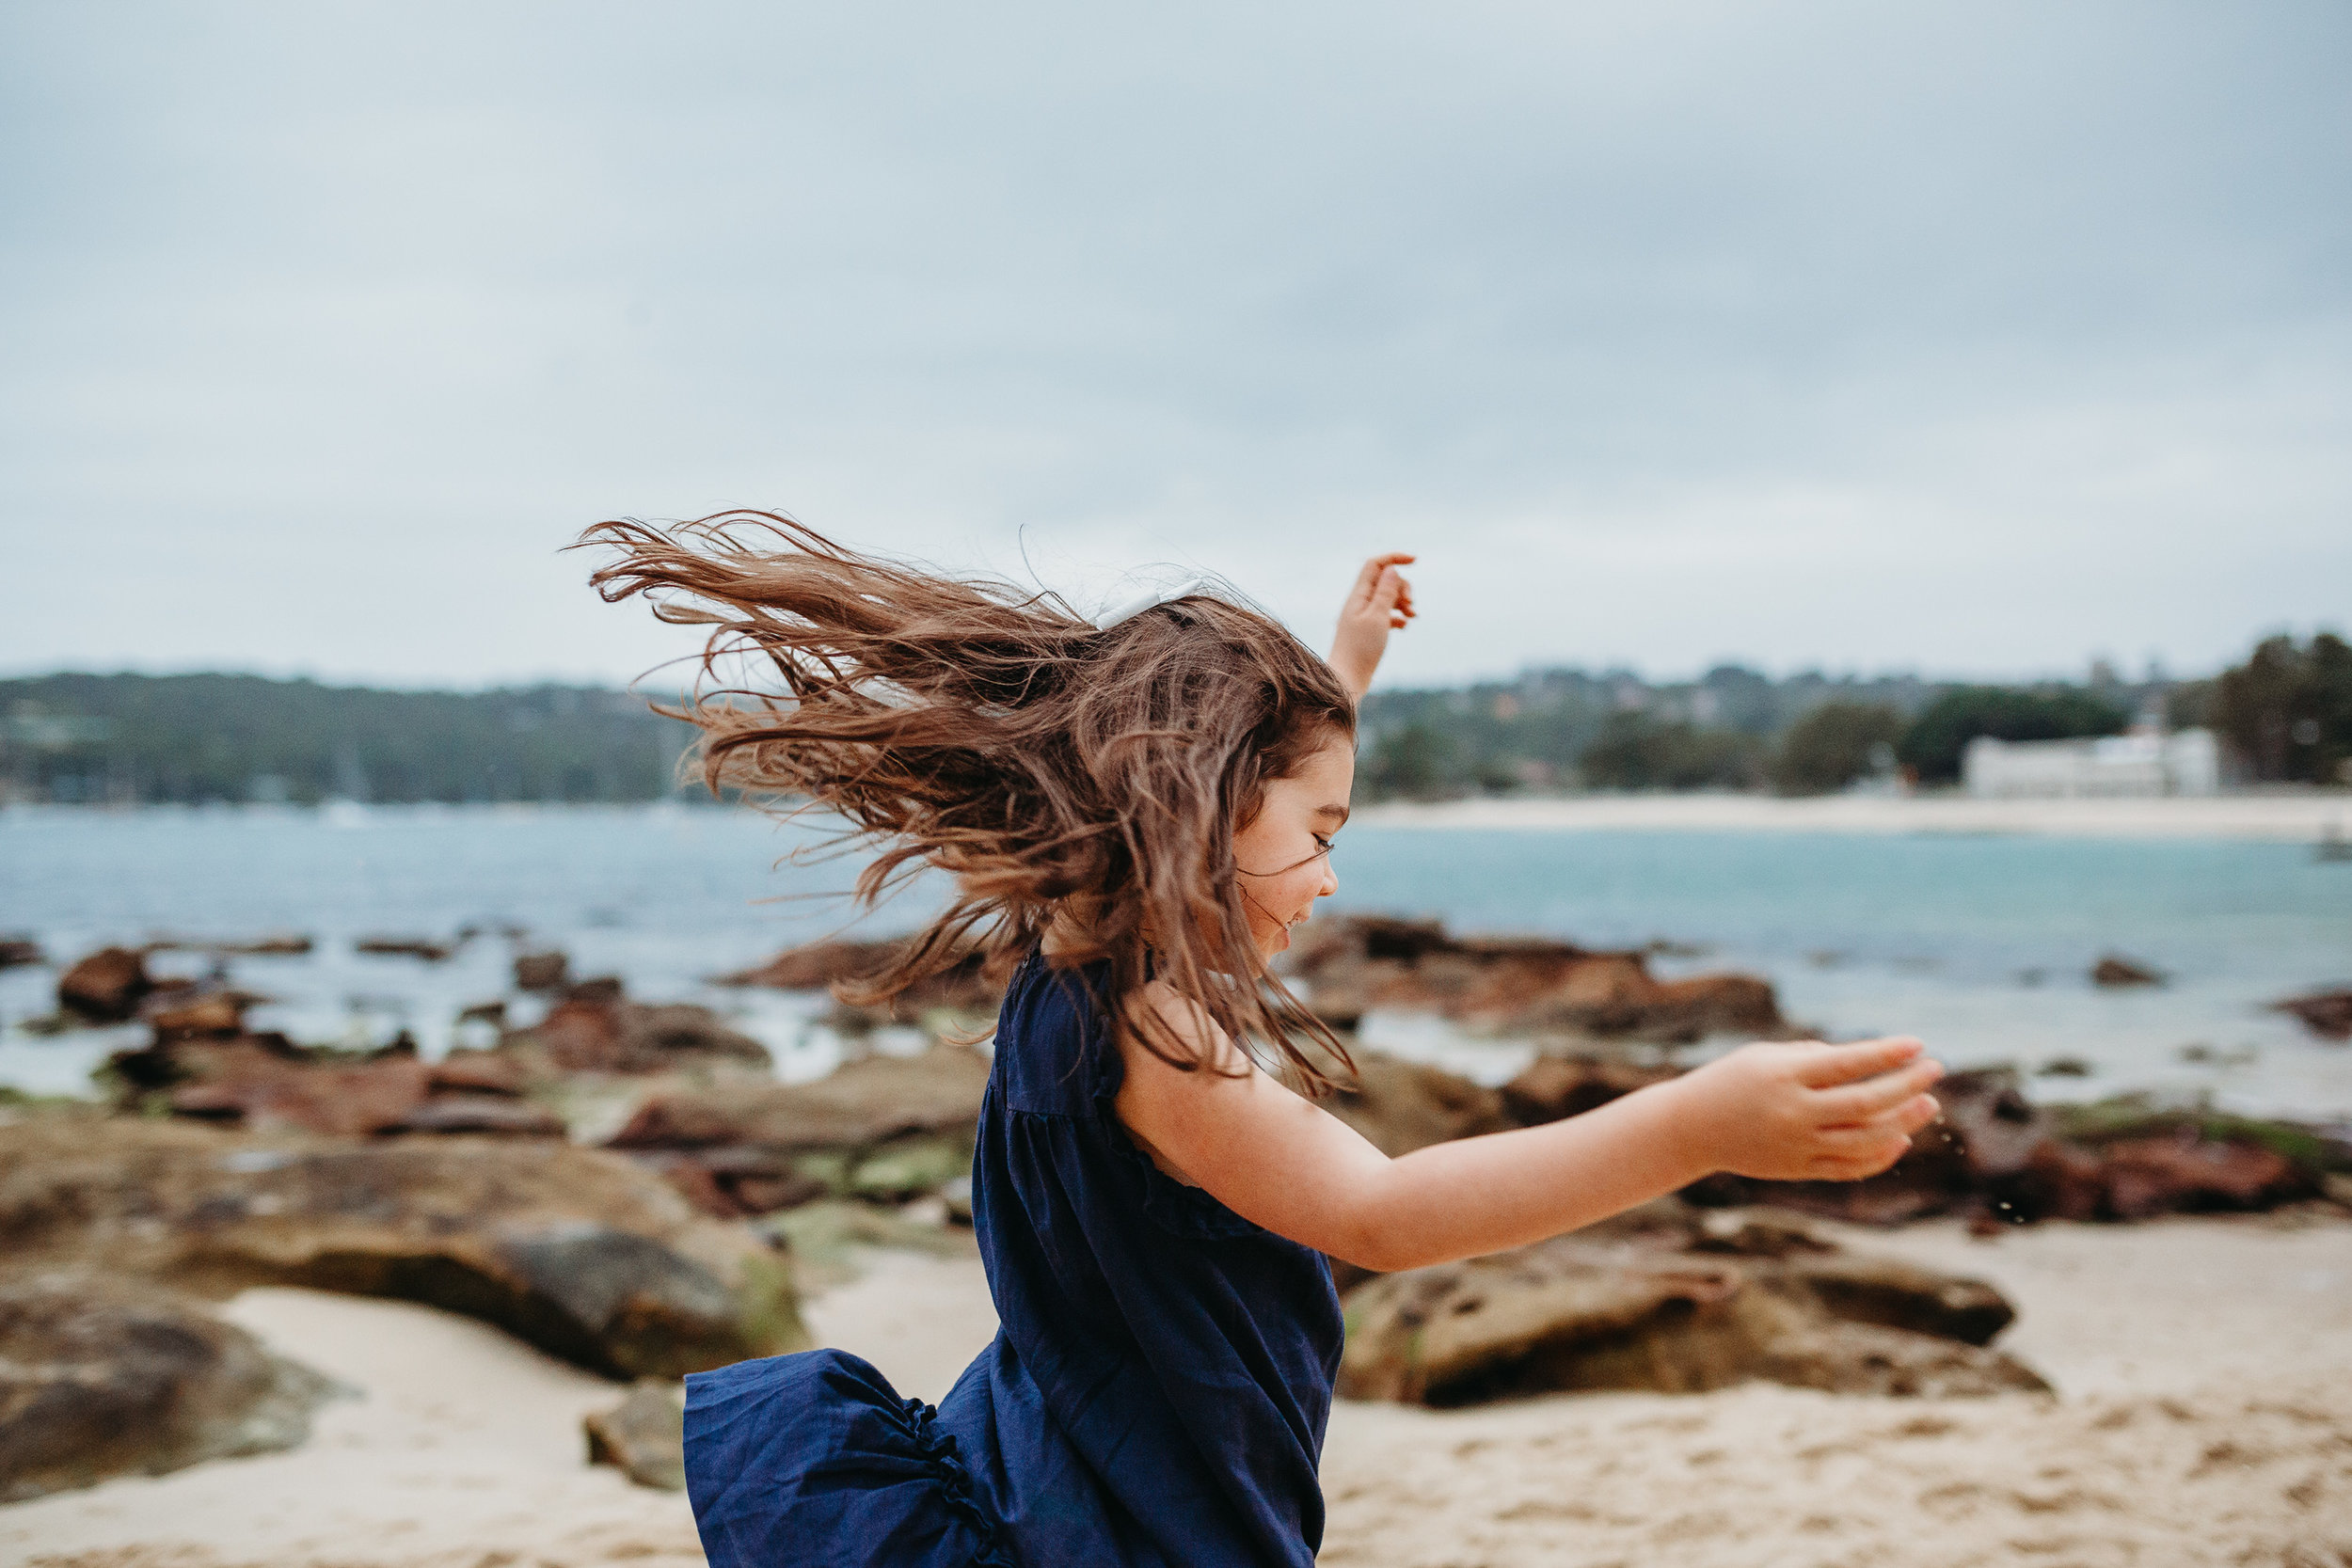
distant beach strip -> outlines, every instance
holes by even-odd
[[[1359,826],[1498,830],[1767,832],[1905,834],[1920,833],[2235,840],[2316,843],[2352,838],[2352,792],[2316,791],[2308,794],[2155,798],[1987,800],[1960,796],[1840,795],[1787,799],[1742,793],[1635,794],[1382,803],[1359,809],[1352,821]]]

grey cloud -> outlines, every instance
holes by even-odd
[[[782,504],[864,544],[1015,569],[1022,544],[1085,581],[1162,556],[1213,565],[1309,627],[1365,548],[1419,546],[1430,613],[1397,652],[1400,679],[1565,658],[1686,671],[1715,657],[1994,671],[2070,666],[2095,650],[2209,664],[2273,623],[2341,615],[2352,488],[2350,13],[2320,5],[2144,5],[1104,8],[453,7],[17,8],[4,20],[0,394],[11,559],[47,592],[0,633],[0,664],[217,664],[467,682],[553,670],[625,675],[675,644],[587,598],[556,546],[596,516]]]

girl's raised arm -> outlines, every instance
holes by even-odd
[[[1359,700],[1367,692],[1391,631],[1403,628],[1416,614],[1409,584],[1398,568],[1417,559],[1410,553],[1392,552],[1373,557],[1364,563],[1342,609],[1327,662]]]
[[[1887,1168],[1939,1109],[1926,1090],[1943,1072],[1918,1040],[1750,1045],[1692,1072],[1561,1122],[1436,1145],[1392,1160],[1339,1119],[1257,1069],[1198,1006],[1155,986],[1151,997],[1159,1021],[1220,1070],[1180,1070],[1139,1044],[1128,1046],[1118,1114],[1157,1163],[1275,1233],[1368,1268],[1387,1273],[1514,1247],[1587,1225],[1723,1170],[1767,1179],[1856,1179]]]

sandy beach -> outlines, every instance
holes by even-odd
[[[2173,1220],[2131,1227],[2043,1227],[1980,1243],[1946,1225],[1848,1240],[1994,1280],[2020,1304],[2021,1322],[2003,1343],[2051,1377],[2060,1395],[1939,1402],[1849,1399],[1756,1386],[1703,1396],[1558,1396],[1452,1413],[1343,1402],[1334,1415],[1326,1468],[1330,1524],[1323,1561],[1395,1568],[1523,1568],[1560,1563],[1688,1568],[1765,1564],[1972,1568],[2008,1563],[2336,1565],[2352,1560],[2352,1224],[2286,1220]],[[280,1348],[351,1385],[302,1450],[102,1486],[0,1510],[0,1560],[49,1568],[580,1568],[623,1563],[659,1568],[701,1560],[685,1502],[583,1465],[579,1420],[616,1391],[476,1323],[417,1307],[282,1289],[241,1295],[230,1314]],[[886,1253],[811,1304],[814,1332],[876,1361],[908,1391],[936,1399],[993,1329],[977,1258]]]
[[[1358,825],[1461,829],[1772,832],[1857,833],[1985,833],[2144,838],[2201,838],[2315,843],[2330,832],[2352,837],[2352,793],[2329,791],[2305,794],[2132,799],[1978,800],[1957,795],[1903,796],[1841,795],[1792,799],[1749,794],[1649,794],[1385,803],[1358,811]]]

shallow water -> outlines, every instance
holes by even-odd
[[[2129,1087],[2207,1093],[2244,1110],[2352,1117],[2352,1049],[2318,1042],[2264,1004],[2317,985],[2352,983],[2352,865],[2318,863],[2303,847],[2236,842],[1656,832],[1467,831],[1358,826],[1337,852],[1341,909],[1442,915],[1458,930],[1543,932],[1602,947],[1663,940],[1706,951],[1656,960],[1662,974],[1740,968],[1773,979],[1789,1016],[1839,1037],[1890,1030],[1920,1034],[1956,1065],[2079,1057],[2092,1076],[2037,1080],[2042,1098],[2105,1094]],[[848,912],[836,899],[855,865],[773,866],[807,836],[747,813],[670,807],[0,812],[0,930],[33,933],[58,961],[110,942],[302,931],[319,942],[309,958],[230,959],[236,983],[278,999],[254,1019],[306,1040],[376,1041],[405,1026],[435,1054],[459,1037],[458,1010],[506,994],[512,927],[571,954],[575,974],[618,974],[640,998],[710,1002],[770,1045],[793,1079],[830,1069],[839,1044],[813,1022],[821,1001],[709,988],[705,979],[837,928]],[[53,1006],[54,969],[0,971],[0,1083],[74,1093],[105,1052],[138,1037],[136,1029],[33,1037],[15,1025]],[[1426,1020],[1375,1015],[1366,1027],[1373,1043],[1447,1062],[1490,1080],[1509,1074],[1525,1048],[1467,1039]],[[352,940],[373,933],[450,937],[468,925],[485,931],[444,964],[353,954]],[[2089,985],[2088,967],[2108,951],[2152,965],[2172,977],[2163,989],[2108,991]],[[920,891],[877,918],[875,930],[904,928],[924,912]],[[207,960],[189,953],[158,955],[157,969],[197,972]]]
[[[1549,933],[1605,947],[1662,941],[1705,949],[1695,957],[1659,957],[1661,974],[1737,968],[1771,977],[1790,1018],[1836,1037],[1896,1032],[1919,1034],[1955,1066],[2078,1058],[2093,1069],[2089,1078],[2039,1078],[2038,1098],[2083,1098],[2135,1088],[2200,1093],[2249,1110],[2336,1116],[2352,1113],[2352,1049],[2322,1043],[2265,1004],[2319,985],[2352,983],[2352,865],[2321,863],[2302,846],[2236,842],[1942,835],[1393,830],[1350,837],[1338,902],[1348,908],[1409,910],[1442,915],[1460,928]],[[2089,983],[2089,968],[2105,953],[2123,954],[2169,976],[2163,988],[2104,990]],[[1425,1021],[1381,1021],[1403,1037],[1427,1035]]]

